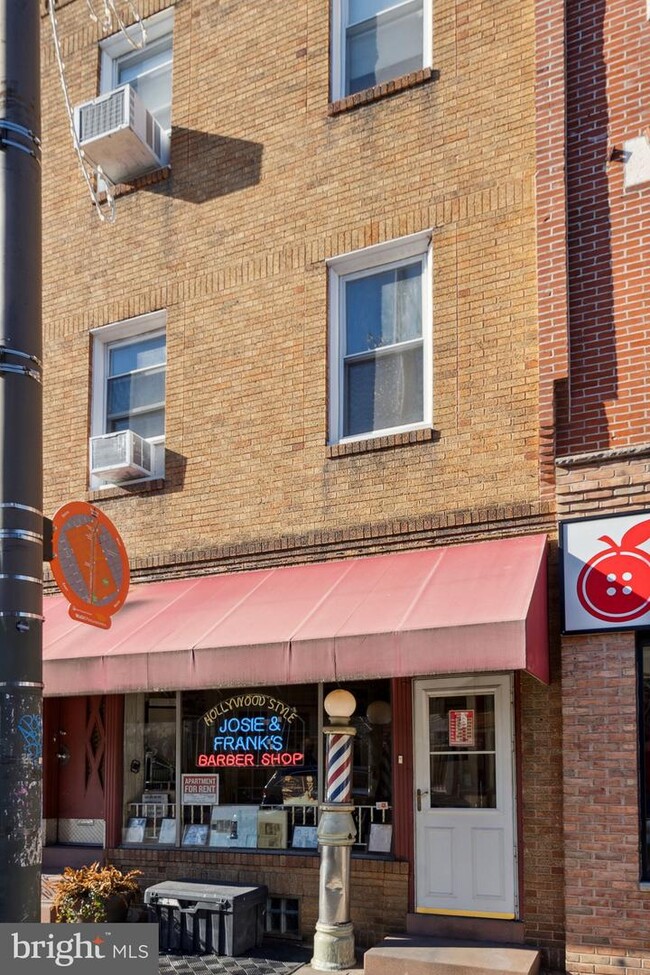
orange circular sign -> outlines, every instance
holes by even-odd
[[[56,583],[70,603],[69,614],[73,619],[106,629],[111,627],[111,616],[119,610],[125,601],[129,586],[129,565],[126,550],[118,531],[110,520],[101,510],[86,502],[74,500],[58,510],[53,519],[53,556],[51,567]]]

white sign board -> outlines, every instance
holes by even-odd
[[[219,778],[218,774],[182,774],[182,800],[183,804],[204,805],[210,805],[217,804],[219,800]]]
[[[561,557],[564,597],[564,632],[579,632],[599,630],[627,630],[650,625],[650,511],[630,515],[565,522],[560,525]]]

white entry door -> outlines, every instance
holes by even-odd
[[[416,907],[417,912],[508,918],[516,917],[516,857],[515,846],[511,677],[491,674],[490,676],[415,681],[414,685],[415,747]]]

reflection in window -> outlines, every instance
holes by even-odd
[[[124,751],[124,795],[125,811],[123,841],[129,843],[175,843],[176,836],[175,813],[176,747],[176,702],[174,693],[128,695],[125,700]]]
[[[346,34],[346,82],[345,93],[350,94],[373,86],[423,68],[423,0],[406,0],[400,3],[393,0],[349,0]]]
[[[165,394],[166,340],[164,332],[153,335],[122,341],[107,346],[106,433],[129,429],[133,430],[144,438],[163,436],[165,431]]]
[[[330,442],[336,442],[347,438],[370,437],[416,429],[431,421],[431,285],[430,234],[426,231],[331,259],[329,263],[330,285],[329,319],[331,355],[330,380]]]
[[[291,686],[183,692],[178,698],[181,703],[180,721],[176,716],[176,698],[173,694],[133,695],[126,696],[125,731],[125,812],[123,842],[237,849],[317,849],[317,825],[323,789],[320,773],[325,765],[318,685]],[[371,851],[371,826],[391,830],[391,726],[390,681],[357,682],[347,685],[358,702],[352,722],[355,728],[352,789],[358,848]],[[177,740],[180,761],[179,792],[176,787]],[[389,853],[390,841],[380,852]]]

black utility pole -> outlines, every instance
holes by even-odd
[[[0,0],[0,631],[0,922],[40,921],[42,700],[42,567],[43,552],[42,443],[41,234],[40,117],[40,0]]]

